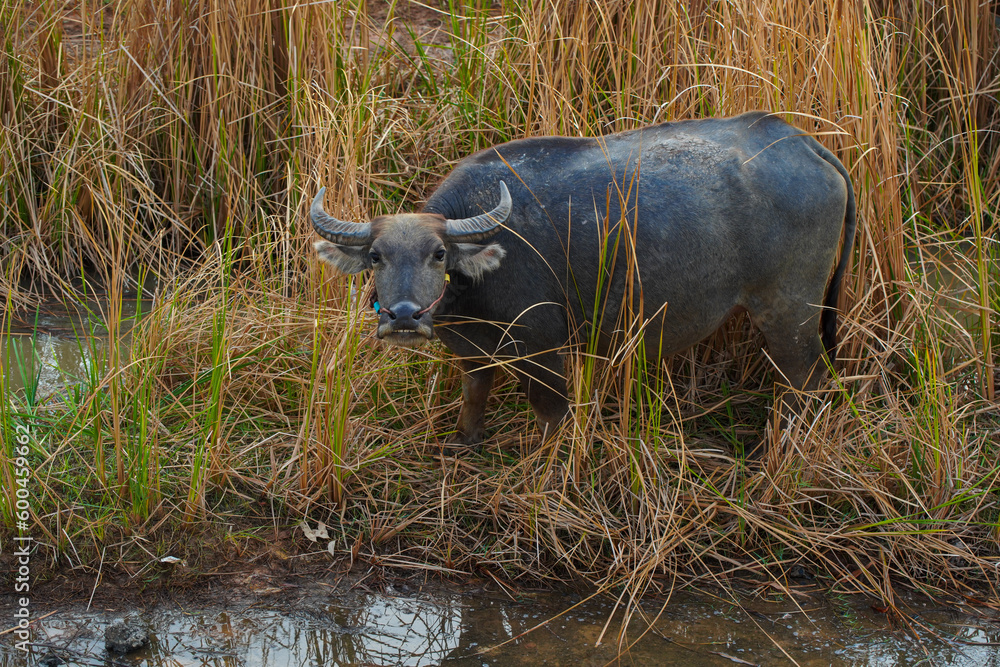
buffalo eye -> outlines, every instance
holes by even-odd
[[[439,262],[443,262],[445,258],[446,252],[445,248],[439,248],[434,254],[435,260]]]
[[[369,258],[372,264],[377,264],[381,258],[380,254],[376,251],[371,251],[369,254]]]

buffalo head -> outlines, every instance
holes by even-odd
[[[512,202],[506,184],[500,182],[500,203],[490,212],[469,218],[450,220],[433,213],[400,214],[377,217],[366,224],[339,220],[324,212],[322,201],[325,188],[321,189],[312,202],[310,216],[316,232],[326,240],[314,243],[319,259],[350,275],[370,268],[373,272],[379,301],[377,337],[400,346],[413,346],[433,338],[433,316],[447,290],[447,273],[456,271],[475,279],[499,266],[506,252],[497,244],[482,244],[499,231],[511,212]]]

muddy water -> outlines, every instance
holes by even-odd
[[[634,619],[627,629],[627,650],[616,647],[622,621],[609,600],[597,599],[579,603],[577,595],[527,595],[515,602],[498,594],[465,595],[404,593],[390,589],[380,594],[337,593],[332,587],[292,601],[268,604],[263,599],[227,608],[157,607],[134,613],[150,631],[149,646],[125,657],[107,655],[102,634],[110,621],[126,615],[127,610],[62,610],[35,623],[30,655],[16,651],[9,636],[0,637],[0,666],[60,664],[174,666],[184,665],[309,666],[394,665],[418,667],[437,665],[475,666],[568,665],[732,665],[736,664],[861,665],[999,665],[1000,625],[989,620],[973,619],[915,601],[908,601],[909,624],[894,623],[864,600],[832,600],[815,595],[804,595],[798,603],[747,603],[740,607],[706,597],[682,596],[663,608],[651,604],[644,610],[652,624]]]
[[[38,401],[65,387],[85,380],[99,361],[107,347],[107,330],[104,325],[107,302],[95,301],[74,305],[55,302],[46,303],[35,312],[20,312],[10,317],[0,328],[0,368],[3,374],[1,386],[23,397],[27,389]],[[127,299],[122,304],[120,331],[126,344],[128,332],[144,311],[149,309],[151,303]]]

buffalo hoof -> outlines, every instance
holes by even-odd
[[[482,449],[482,439],[473,441],[457,435],[447,440],[437,442],[435,446],[436,453],[440,455],[451,456],[477,452]]]
[[[485,429],[479,428],[470,433],[456,432],[450,439],[454,444],[456,446],[461,446],[472,447],[480,445],[485,440]]]

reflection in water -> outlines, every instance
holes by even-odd
[[[9,319],[0,330],[0,387],[22,396],[28,388],[35,398],[40,400],[65,387],[84,381],[96,370],[100,371],[107,345],[107,331],[104,327],[103,311],[107,305],[96,301],[77,308],[53,301],[35,313],[19,313]],[[126,336],[123,342],[127,343],[127,333],[144,311],[148,311],[149,303],[125,300],[122,304],[120,331]]]
[[[92,370],[93,359],[104,349],[104,341],[67,339],[44,334],[33,335],[0,335],[0,354],[4,355],[0,360],[9,390],[23,396],[26,387],[31,387],[34,395],[40,398],[50,395],[63,387],[83,381]]]
[[[398,665],[408,667],[428,667],[440,664],[458,646],[462,625],[461,604],[455,599],[424,600],[373,596],[351,607],[331,606],[293,615],[272,611],[155,612],[146,617],[154,631],[148,648],[119,660],[136,665],[300,666]],[[41,620],[33,638],[36,646],[28,665],[40,665],[48,652],[70,663],[104,657],[103,631],[113,618],[97,613],[64,613]],[[5,644],[0,666],[20,664],[12,647]]]
[[[396,597],[370,594],[349,601],[325,593],[323,597],[284,605],[277,609],[212,610],[195,612],[185,608],[155,609],[142,615],[152,631],[151,646],[135,654],[114,659],[110,664],[161,667],[183,665],[285,667],[395,665],[410,667],[432,666],[602,665],[616,660],[620,615],[613,617],[601,645],[596,644],[614,607],[605,601],[592,600],[568,610],[576,596],[543,595],[522,603],[481,596]],[[626,643],[636,642],[622,655],[621,664],[662,665],[792,664],[789,657],[800,665],[1000,665],[996,644],[1000,631],[995,624],[910,602],[917,637],[901,626],[895,626],[863,600],[838,605],[817,596],[802,606],[791,603],[757,603],[750,609],[690,597],[670,604],[660,614],[651,633],[639,621],[629,625]],[[103,645],[103,630],[117,614],[62,612],[37,622],[34,632],[35,651],[27,658],[15,652],[9,637],[0,637],[0,667],[43,665],[54,655],[71,664],[99,664],[107,658]],[[648,619],[662,610],[650,606]]]

